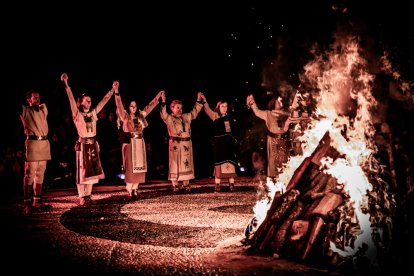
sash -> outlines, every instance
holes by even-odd
[[[147,172],[146,159],[146,152],[144,140],[141,138],[131,138],[130,145],[131,143],[131,153],[132,161],[133,173],[136,173]]]

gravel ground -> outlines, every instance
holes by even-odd
[[[318,275],[325,274],[329,272],[292,261],[269,257],[251,256],[244,254],[245,248],[242,244],[243,232],[253,214],[252,209],[256,201],[256,189],[253,184],[240,185],[234,193],[224,190],[220,193],[214,193],[212,188],[204,185],[194,186],[190,193],[172,195],[170,190],[154,186],[141,190],[138,200],[130,202],[125,199],[125,193],[122,187],[93,193],[95,204],[87,207],[79,207],[76,191],[55,193],[47,198],[53,208],[51,212],[37,213],[28,216],[24,215],[18,199],[8,200],[1,205],[1,212],[7,222],[5,229],[5,248],[7,253],[1,268],[18,273],[38,273],[42,275],[66,275],[77,273],[99,275],[245,275]]]

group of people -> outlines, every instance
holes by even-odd
[[[203,92],[198,92],[196,103],[190,112],[184,114],[182,101],[175,99],[170,102],[170,113],[166,107],[166,93],[162,89],[142,110],[137,108],[137,101],[131,100],[128,104],[128,111],[124,106],[119,89],[119,81],[114,81],[111,88],[94,108],[90,94],[83,93],[75,99],[69,83],[69,76],[65,72],[61,76],[68,97],[73,121],[79,137],[75,144],[76,158],[76,182],[80,205],[91,205],[93,185],[106,177],[100,159],[100,147],[96,138],[98,115],[113,95],[123,134],[122,149],[122,158],[128,199],[137,199],[139,184],[144,183],[148,167],[144,130],[148,125],[146,118],[160,103],[160,117],[165,122],[169,136],[168,149],[168,178],[171,182],[173,193],[191,190],[190,180],[195,179],[193,151],[191,136],[191,123],[203,109],[212,121],[215,192],[220,192],[223,178],[228,180],[230,192],[235,190],[235,177],[237,177],[235,120],[228,112],[228,103],[223,100],[218,101],[213,111]],[[26,213],[51,208],[42,202],[42,187],[47,161],[51,159],[50,145],[48,139],[47,106],[40,102],[40,96],[37,91],[31,90],[26,94],[27,104],[23,106],[20,115],[26,137],[25,144],[25,163],[23,185],[24,206]],[[292,125],[296,125],[295,132],[300,127],[305,128],[309,118],[305,116],[299,117],[284,110],[281,98],[271,100],[267,110],[259,109],[252,94],[246,97],[246,103],[256,116],[264,121],[267,129],[267,177],[274,181],[289,158],[293,146],[295,154],[301,154],[300,141],[296,140],[289,144],[287,138]],[[294,101],[293,106],[296,111],[298,102]],[[298,133],[292,133],[291,137],[298,137]]]
[[[223,177],[228,179],[230,190],[234,191],[234,178],[237,176],[233,120],[227,112],[228,104],[224,101],[219,101],[214,111],[209,106],[206,98],[202,92],[198,92],[196,102],[192,110],[184,114],[182,101],[175,99],[170,102],[170,114],[166,108],[166,91],[159,91],[149,104],[142,109],[138,109],[136,101],[130,101],[126,111],[119,89],[119,81],[114,81],[111,88],[94,108],[90,94],[82,93],[76,101],[70,86],[68,74],[63,73],[60,80],[64,83],[69,102],[73,121],[79,137],[75,144],[76,158],[76,182],[80,205],[89,205],[93,203],[91,196],[94,185],[106,177],[101,164],[99,143],[96,138],[98,114],[114,95],[118,115],[122,125],[123,136],[122,147],[122,159],[125,177],[126,190],[130,199],[137,199],[139,184],[144,183],[147,169],[146,147],[143,132],[148,125],[146,118],[157,105],[161,102],[160,116],[166,125],[169,137],[168,154],[169,160],[168,179],[172,184],[173,194],[182,191],[190,191],[190,180],[195,178],[193,153],[191,137],[191,123],[198,115],[203,108],[214,123],[214,163],[215,191],[219,193]],[[47,161],[51,159],[50,146],[48,138],[47,108],[45,104],[40,102],[40,94],[36,91],[32,90],[27,93],[27,104],[22,107],[20,117],[23,124],[26,137],[25,146],[25,167],[23,184],[24,198],[24,209],[27,214],[51,207],[42,202],[42,187]]]

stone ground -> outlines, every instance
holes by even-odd
[[[94,275],[277,275],[332,275],[341,273],[290,260],[263,256],[248,256],[245,252],[246,248],[241,242],[244,237],[244,230],[253,215],[252,209],[257,199],[256,187],[252,180],[247,178],[237,183],[235,192],[230,192],[225,184],[221,193],[214,193],[213,179],[194,180],[191,193],[172,194],[170,184],[164,181],[141,184],[138,201],[128,201],[125,197],[126,193],[123,185],[95,185],[93,194],[94,206],[79,207],[76,189],[47,189],[45,195],[45,200],[54,207],[51,211],[24,216],[22,210],[21,199],[18,195],[5,200],[1,205],[2,223],[5,227],[1,270],[11,272],[16,275],[27,273],[42,275],[67,275],[71,274]]]

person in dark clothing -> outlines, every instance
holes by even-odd
[[[205,102],[204,107],[206,114],[210,117],[213,122],[213,132],[214,138],[213,142],[214,164],[215,188],[215,192],[220,192],[221,188],[221,179],[228,179],[230,191],[234,191],[235,188],[234,183],[237,175],[236,148],[236,140],[233,134],[234,132],[234,119],[227,113],[228,109],[228,103],[223,100],[219,100],[213,112],[203,94],[202,98]]]

